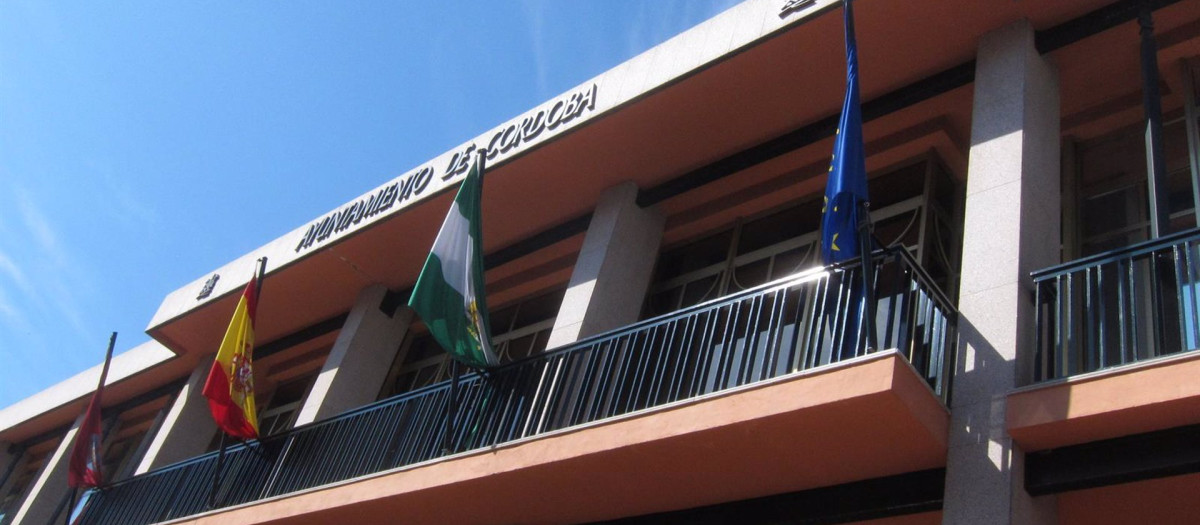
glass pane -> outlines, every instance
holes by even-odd
[[[762,218],[747,222],[743,225],[739,239],[738,254],[744,254],[768,247],[807,232],[810,228],[801,228],[805,222],[814,223],[813,217],[817,217],[819,222],[820,208],[814,200],[808,203],[792,207]],[[816,223],[811,227],[820,227]]]
[[[519,304],[513,304],[489,313],[490,327],[492,335],[506,333],[512,329],[512,322],[516,314]]]
[[[875,223],[875,236],[888,246],[898,245],[914,247],[919,243],[920,231],[918,222],[920,217],[920,210],[918,209],[882,220]]]
[[[736,267],[733,274],[733,281],[730,286],[731,292],[751,288],[767,282],[768,278],[768,270],[770,259],[766,258]]]
[[[648,317],[666,314],[676,310],[679,306],[680,299],[683,288],[681,285],[658,293],[652,294],[648,300],[647,311]]]
[[[264,407],[263,411],[284,405],[301,402],[313,377],[309,376],[280,384],[276,389],[268,407]]]
[[[1134,187],[1128,187],[1093,197],[1084,200],[1081,211],[1083,236],[1090,237],[1119,230],[1129,224],[1129,220],[1131,199],[1138,193]]]
[[[548,320],[552,320],[556,317],[566,290],[557,290],[552,292],[524,301],[519,308],[513,329],[529,326],[536,323]]]
[[[532,349],[532,353],[536,354],[544,351],[547,349],[548,343],[552,330],[549,329],[540,331],[535,334],[535,340]]]
[[[778,279],[793,274],[810,267],[818,265],[815,259],[815,245],[809,245],[777,254],[774,258],[774,264],[772,271],[771,279]]]
[[[443,353],[444,352],[428,332],[414,337],[404,360],[404,366],[430,358]]]
[[[720,274],[706,277],[687,283],[684,289],[681,307],[694,305],[709,299],[715,299],[718,295],[717,284]]]
[[[883,176],[870,179],[869,186],[872,210],[877,210],[913,197],[922,195],[924,191],[924,184],[926,165],[926,161],[922,161],[888,173]]]
[[[729,247],[732,240],[732,230],[727,230],[686,245],[675,248],[663,254],[658,263],[658,276],[655,282],[662,282],[698,269],[723,262],[727,259]]]
[[[513,340],[509,342],[507,350],[507,356],[510,361],[518,360],[530,356],[534,349],[533,346],[537,333],[524,336]]]

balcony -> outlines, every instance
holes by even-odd
[[[1194,439],[1200,422],[1200,387],[1195,380],[1200,368],[1200,300],[1196,294],[1200,283],[1200,230],[1190,230],[1033,273],[1037,302],[1035,383],[1009,394],[1007,423],[1010,434],[1028,453],[1026,488],[1034,495],[1087,489],[1108,491],[1137,490],[1138,485],[1127,482],[1171,476],[1195,469]],[[1154,483],[1171,485],[1184,478]]]
[[[1054,380],[1145,361],[1200,347],[1200,298],[1196,296],[1200,282],[1200,233],[1200,229],[1178,233],[1032,273],[1036,289],[1037,318],[1035,371],[1036,381]]]
[[[451,384],[438,384],[228,450],[214,506],[208,506],[218,454],[210,453],[90,492],[78,523],[144,524],[203,514],[222,522],[302,522],[352,507],[356,517],[375,515],[409,523],[531,522],[580,522],[685,508],[854,481],[944,466],[948,412],[945,408],[954,347],[956,314],[951,304],[903,248],[875,252],[876,332],[882,351],[867,350],[857,301],[861,270],[856,264],[813,270],[594,337],[481,374],[469,373],[458,382],[458,403],[450,403]],[[538,494],[538,509],[530,509],[519,496]]]

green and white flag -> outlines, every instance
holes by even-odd
[[[426,324],[436,341],[454,358],[473,367],[490,367],[498,364],[498,358],[491,348],[481,253],[481,166],[478,160],[463,181],[436,239],[410,297],[409,304]]]

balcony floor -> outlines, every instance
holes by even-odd
[[[945,466],[948,411],[907,362],[891,350],[759,384],[529,439],[272,499],[183,519],[176,523],[337,523],[352,515],[356,523],[454,524],[497,523],[575,523],[670,511]]]

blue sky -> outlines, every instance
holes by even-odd
[[[143,330],[164,296],[184,284],[502,122],[730,7],[736,0],[664,0],[300,2],[46,2],[0,1],[0,407],[6,406],[100,362],[110,332],[119,331],[117,353],[148,340]]]

